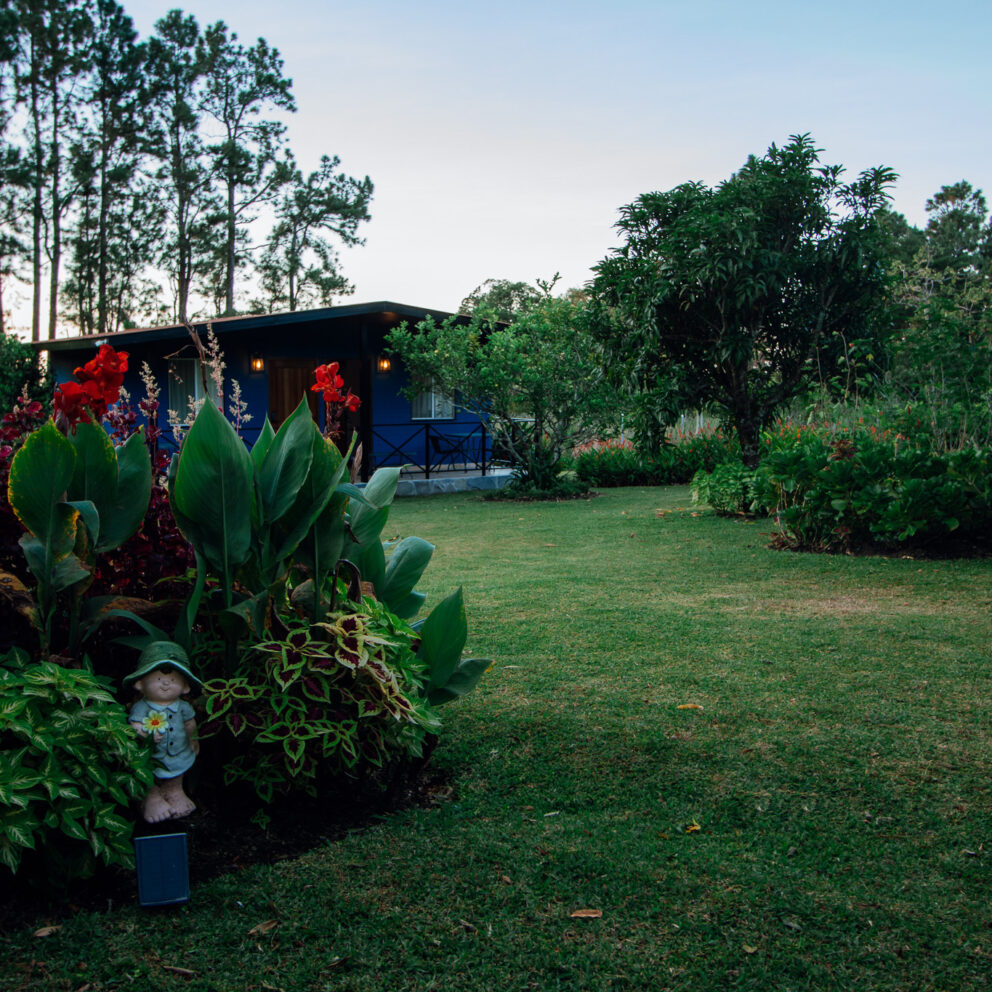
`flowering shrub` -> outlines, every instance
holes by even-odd
[[[774,516],[782,545],[819,550],[842,550],[859,547],[936,543],[953,536],[969,540],[984,539],[992,529],[992,450],[975,446],[937,453],[927,435],[908,436],[893,429],[859,423],[851,428],[830,424],[797,424],[780,420],[773,428],[761,434],[762,459],[755,472],[733,471],[733,466],[719,466],[711,473],[701,473],[693,479],[693,498],[723,512],[766,512]]]
[[[952,535],[968,539],[986,537],[992,529],[992,451],[975,447],[938,454],[901,435],[864,427],[842,432],[804,431],[788,447],[773,439],[755,475],[755,497],[775,516],[784,543],[805,548],[838,550],[867,545],[893,547],[910,542],[917,544],[938,542]]]
[[[583,446],[575,451],[575,470],[579,478],[594,486],[658,485],[687,483],[700,470],[710,471],[721,462],[740,458],[740,451],[736,436],[725,436],[721,430],[707,430],[695,434],[678,430],[670,432],[669,442],[657,452],[646,454],[639,451],[628,441],[599,441]]]

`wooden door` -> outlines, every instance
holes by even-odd
[[[274,429],[278,428],[297,407],[302,397],[306,395],[313,419],[318,420],[319,400],[318,394],[309,390],[314,381],[313,369],[320,363],[314,359],[274,359],[268,359],[269,371],[268,415]]]

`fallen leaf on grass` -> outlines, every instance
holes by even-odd
[[[602,911],[598,909],[592,909],[586,908],[573,911],[570,915],[571,918],[586,918],[590,919],[603,917]]]
[[[271,919],[258,924],[249,930],[248,935],[251,936],[257,936],[268,932],[278,926],[278,920]]]
[[[694,820],[685,826],[684,830],[686,834],[690,834],[701,831],[700,825]]]
[[[746,954],[751,955],[757,952],[758,948],[752,945],[744,944],[743,946],[743,950]]]
[[[46,938],[60,931],[61,926],[57,925],[51,925],[40,928],[33,933],[34,938]]]
[[[676,709],[683,710],[703,710],[703,706],[699,704],[695,703],[687,703],[683,704],[679,704]]]
[[[803,930],[801,924],[793,918],[785,918],[781,921],[785,927],[796,932]]]
[[[190,978],[194,977],[197,973],[193,970],[177,966],[163,965],[162,967],[165,971],[185,977]]]

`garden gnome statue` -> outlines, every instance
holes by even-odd
[[[185,698],[202,685],[190,671],[187,655],[180,645],[167,641],[157,641],[148,645],[140,656],[137,669],[123,680],[125,686],[132,684],[143,697],[131,707],[128,719],[140,736],[152,735],[154,741],[155,781],[142,806],[143,817],[149,824],[188,816],[196,807],[183,790],[183,777],[193,764],[199,751],[193,707]]]

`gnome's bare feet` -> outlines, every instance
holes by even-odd
[[[150,790],[142,805],[142,815],[146,822],[151,823],[162,822],[174,816],[173,809],[161,787],[155,784]]]
[[[159,787],[170,809],[169,818],[178,819],[186,816],[195,811],[196,806],[185,793],[183,789],[183,775],[175,778],[163,780]]]

